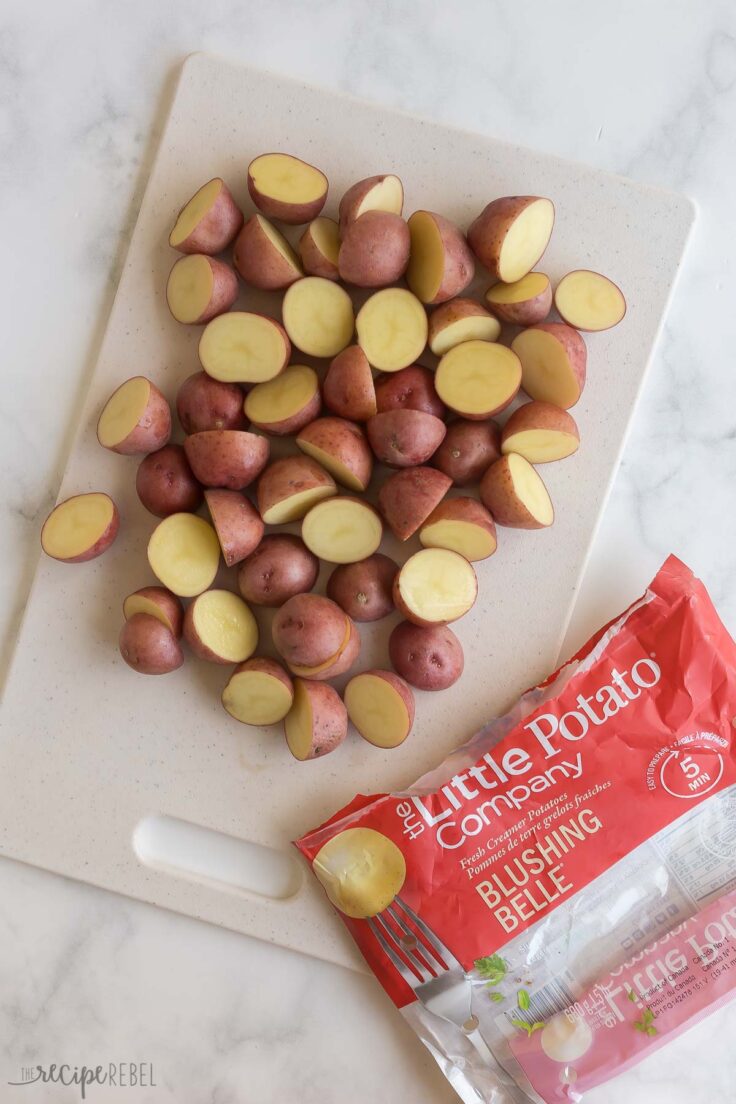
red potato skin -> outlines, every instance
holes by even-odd
[[[203,371],[199,371],[187,378],[181,386],[177,395],[176,406],[180,423],[185,433],[190,434],[211,430],[228,429],[245,429],[246,421],[243,411],[243,391],[237,384],[222,382],[212,378]]]
[[[430,215],[440,236],[444,257],[444,268],[439,288],[432,299],[426,305],[436,305],[441,304],[460,295],[472,281],[475,273],[475,258],[464,236],[457,226],[443,216],[433,212],[422,212]]]
[[[417,689],[428,691],[440,691],[449,688],[461,677],[464,666],[464,656],[461,643],[453,631],[447,626],[420,627],[408,621],[402,621],[391,633],[388,644],[390,661],[400,676]]]
[[[159,586],[142,587],[126,598],[123,604],[123,611],[125,618],[129,619],[125,612],[125,605],[130,598],[137,597],[143,598],[158,606],[164,616],[167,620],[169,629],[176,639],[181,638],[184,612],[183,606],[179,598],[166,588]]]
[[[321,407],[321,396],[318,388],[304,407],[287,418],[273,422],[266,422],[252,421],[252,426],[261,429],[274,436],[287,436],[296,434],[305,426],[314,421],[319,415]]]
[[[393,373],[386,373],[377,380],[375,390],[377,413],[400,409],[420,411],[444,420],[446,412],[445,405],[436,393],[433,373],[428,369],[419,365],[412,365]]]
[[[196,478],[206,487],[222,487],[232,490],[243,490],[261,474],[269,459],[270,445],[267,438],[243,431],[227,430],[213,430],[196,433],[186,438],[184,445],[187,458]]]
[[[309,222],[319,215],[326,201],[328,192],[328,182],[325,176],[324,193],[313,201],[298,204],[286,202],[260,192],[251,173],[252,161],[248,168],[247,185],[251,199],[260,212],[270,219],[276,219],[289,225],[297,225]],[[289,155],[294,161],[299,161],[303,164],[309,164],[302,159]],[[258,158],[269,155],[262,154]],[[312,169],[317,167],[309,165]]]
[[[210,256],[205,256],[211,270],[213,283],[209,302],[198,318],[187,324],[204,324],[213,318],[229,310],[237,298],[239,290],[238,278],[235,272],[228,264]],[[166,295],[168,308],[175,320],[181,322],[176,316],[172,307],[167,283]],[[173,265],[169,278],[178,264],[185,259],[181,258]]]
[[[340,235],[344,236],[351,223],[355,221],[358,216],[358,209],[368,193],[376,185],[386,179],[387,174],[373,176],[357,182],[347,190],[340,201],[338,214]]]
[[[430,621],[423,618],[413,611],[404,600],[401,590],[400,582],[401,574],[401,569],[394,580],[393,594],[394,602],[397,610],[401,613],[404,618],[417,626],[424,628],[432,628],[436,626],[443,626],[447,624],[445,620],[439,621]],[[475,579],[475,591],[474,602],[477,598],[477,577],[473,571]],[[462,559],[459,553],[453,553]]]
[[[235,242],[232,259],[236,270],[244,281],[251,286],[263,290],[277,290],[286,288],[303,276],[300,264],[292,265],[288,259],[283,256],[263,231],[255,214],[245,222]]]
[[[426,520],[422,528],[444,520],[464,522],[474,525],[484,530],[493,538],[494,546],[491,555],[497,546],[497,536],[495,524],[492,515],[477,499],[464,496],[446,499],[438,505]]]
[[[315,668],[337,656],[346,644],[346,615],[335,602],[320,595],[301,593],[286,601],[277,612],[272,622],[272,635],[274,647],[290,667]]]
[[[257,501],[258,509],[262,518],[271,507],[300,492],[323,486],[330,487],[336,492],[337,488],[332,476],[313,459],[304,455],[284,457],[275,461],[263,472],[257,487]]]
[[[136,476],[136,491],[143,506],[154,515],[162,518],[178,512],[195,512],[203,501],[202,487],[193,474],[183,447],[177,444],[169,444],[144,458],[139,465]]]
[[[137,613],[125,622],[121,630],[119,640],[119,650],[123,659],[132,669],[141,674],[154,675],[165,674],[177,669],[182,665],[184,658],[180,643],[166,626],[152,615]]]
[[[504,453],[516,451],[513,447],[512,438],[519,433],[531,430],[550,430],[567,434],[579,441],[580,437],[577,424],[571,413],[549,403],[533,400],[517,408],[505,424],[501,436],[501,447]],[[538,459],[535,463],[544,463]]]
[[[490,312],[500,321],[507,324],[527,327],[536,325],[543,322],[548,316],[551,310],[553,297],[551,281],[548,280],[546,288],[539,294],[529,299],[515,303],[496,303],[489,299],[490,289],[485,298]]]
[[[510,196],[497,199],[489,203],[469,227],[467,235],[468,244],[477,258],[497,280],[501,278],[498,268],[502,244],[512,224],[525,208],[541,197],[535,196]],[[531,266],[532,270],[540,258]]]
[[[347,710],[336,690],[327,683],[314,680],[294,679],[295,685],[302,683],[309,698],[312,715],[312,743],[310,753],[305,761],[319,758],[335,750],[346,739],[348,726]]]
[[[343,419],[332,417],[325,417],[312,422],[302,429],[297,438],[297,445],[301,446],[302,442],[306,442],[332,456],[349,469],[364,489],[370,481],[373,468],[373,457],[364,433],[358,425]]]
[[[379,508],[386,522],[396,538],[404,542],[419,529],[450,488],[452,481],[443,473],[430,467],[416,467],[401,470],[389,476],[379,490],[378,499]]]
[[[244,217],[227,186],[223,182],[219,195],[210,209],[183,242],[173,248],[184,254],[199,253],[209,255],[220,253],[232,242],[243,225]]]
[[[116,538],[119,530],[120,518],[116,504],[112,501],[113,511],[109,525],[92,547],[77,556],[68,558],[64,558],[53,555],[44,544],[44,533],[46,522],[42,528],[40,539],[42,548],[45,553],[59,562],[73,564],[86,562],[100,556],[109,548]],[[69,501],[73,498],[84,496],[70,496],[71,498],[63,501]],[[52,514],[48,515],[47,522]],[[63,504],[58,502],[57,506]]]
[[[323,381],[323,400],[326,407],[336,416],[355,422],[365,422],[377,412],[377,397],[371,369],[363,350],[357,344],[346,348],[333,359]]]
[[[570,367],[579,388],[577,398],[570,406],[574,405],[579,399],[585,387],[587,367],[587,348],[584,340],[578,331],[564,323],[552,322],[546,322],[529,328],[529,330],[541,331],[552,335],[563,347],[567,356]],[[522,363],[522,389],[527,390],[523,386],[523,360]],[[530,398],[534,400],[535,396],[530,394]],[[517,351],[513,348],[515,342],[512,342],[512,350]]]
[[[352,620],[359,622],[373,622],[386,616],[394,611],[393,594],[393,584],[399,569],[394,561],[382,553],[375,553],[369,557],[356,563],[340,565],[332,572],[326,587],[327,596],[339,605]]]
[[[431,414],[412,409],[393,409],[378,414],[369,420],[366,427],[369,442],[377,459],[390,466],[398,468],[412,467],[428,461],[444,439],[446,428],[443,421]]]
[[[507,527],[530,530],[545,528],[526,508],[522,501],[516,496],[507,456],[504,456],[489,467],[480,483],[480,497],[482,502],[491,513],[498,524]]]
[[[338,266],[320,250],[312,235],[310,225],[303,233],[298,244],[298,251],[305,274],[321,277],[332,280],[337,280],[339,276]]]
[[[314,681],[325,681],[339,676],[349,671],[353,666],[359,657],[361,648],[361,638],[356,626],[350,621],[348,638],[346,644],[335,657],[333,662],[326,667],[313,669],[295,666],[291,667],[292,673],[296,676]]]
[[[264,537],[256,549],[240,563],[238,575],[238,587],[243,598],[250,604],[273,608],[278,607],[294,596],[311,591],[315,584],[319,573],[319,560],[306,546],[300,538],[291,534],[271,534]]]
[[[459,487],[478,482],[491,463],[501,457],[500,440],[500,432],[498,426],[492,421],[473,421],[459,419],[449,424],[444,440],[433,456],[433,464]]]
[[[204,496],[222,551],[226,566],[231,567],[242,561],[254,551],[262,539],[265,527],[260,515],[250,501],[241,492],[224,489],[210,489],[204,492]]]
[[[148,402],[137,424],[124,440],[109,450],[122,455],[139,455],[153,452],[163,447],[169,440],[171,434],[172,422],[169,404],[161,392],[152,382],[148,380],[150,387]]]
[[[342,280],[357,287],[380,288],[395,283],[405,272],[409,261],[410,249],[410,237],[408,225],[399,215],[377,210],[372,210],[364,213],[347,227],[340,248],[338,263],[339,274]]]

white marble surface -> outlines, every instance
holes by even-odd
[[[130,0],[123,4],[6,0],[0,10],[0,195],[4,208],[2,404],[4,484],[0,525],[2,644],[7,658],[33,571],[39,526],[55,495],[76,418],[74,412],[92,366],[178,63],[191,50],[206,49],[684,191],[698,200],[700,215],[687,264],[602,526],[571,632],[572,644],[631,598],[673,550],[706,579],[727,623],[736,631],[736,596],[729,584],[736,545],[736,380],[730,351],[736,343],[732,282],[736,236],[731,199],[736,168],[736,12],[727,0],[623,0],[612,8],[579,0],[529,0],[513,12],[507,3],[472,0],[451,7],[415,0],[367,3]],[[450,1104],[455,1096],[370,980],[3,860],[0,864],[0,1103],[78,1100],[77,1088],[8,1087],[25,1064],[142,1061],[154,1064],[155,1089],[90,1090],[87,1099],[186,1104],[399,1103]],[[736,1096],[735,1009],[722,1011],[590,1099],[595,1103],[699,1104]]]

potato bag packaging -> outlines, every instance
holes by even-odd
[[[575,1101],[650,1053],[732,996],[736,985],[736,646],[717,616],[705,588],[681,562],[670,556],[642,597],[596,634],[576,656],[404,793],[362,796],[297,842],[378,980],[433,1055],[463,1102]]]

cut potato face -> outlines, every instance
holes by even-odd
[[[476,340],[496,342],[501,332],[501,323],[479,304],[472,300],[464,298],[458,298],[436,308],[430,316],[428,338],[431,351],[438,356],[442,356],[452,348],[467,341]]]
[[[493,463],[483,477],[480,487],[481,500],[490,511],[498,524],[514,528],[533,529],[548,527],[554,520],[554,511],[550,497],[542,479],[531,464],[521,455],[512,453]]]
[[[353,563],[371,556],[379,547],[382,535],[382,524],[377,512],[363,500],[340,496],[326,500],[313,507],[305,517],[302,526],[302,538],[307,547],[317,556],[331,563]]]
[[[460,619],[473,605],[477,596],[477,581],[474,570],[467,560],[457,552],[440,548],[426,548],[410,557],[400,570],[395,583],[395,597],[397,605],[407,619],[419,625],[442,625]]]
[[[188,513],[177,513],[163,520],[155,529],[148,543],[148,559],[152,570],[163,585],[179,597],[193,597],[205,591],[213,582],[219,565],[220,547],[214,528],[202,518]]]
[[[293,224],[306,222],[318,215],[326,199],[328,188],[327,178],[320,170],[296,157],[282,153],[268,153],[253,159],[248,170],[248,186],[250,194],[257,207],[269,216]]]
[[[233,239],[242,225],[243,217],[228,188],[220,178],[215,178],[201,187],[181,210],[169,238],[169,244],[180,252],[192,254],[197,253],[212,255],[221,252]]]
[[[504,409],[516,395],[521,384],[522,370],[519,358],[513,351],[497,343],[478,341],[468,341],[451,349],[442,358],[435,374],[435,388],[442,401],[453,410],[469,419],[484,419]]]
[[[109,398],[100,415],[97,426],[98,441],[104,447],[121,454],[129,455],[149,453],[157,450],[168,442],[171,431],[171,416],[168,404],[161,392],[146,377],[136,376],[124,382]]]
[[[532,269],[544,252],[549,241],[554,223],[554,207],[550,200],[542,198],[535,200],[523,209],[511,224],[504,238],[499,254],[498,269],[500,279],[506,283],[512,283],[519,280]]]
[[[201,658],[223,664],[243,662],[252,655],[258,645],[258,626],[252,613],[241,597],[227,590],[213,589],[199,595],[187,609],[184,625],[184,635],[192,650]]]
[[[354,424],[343,419],[326,417],[312,422],[303,429],[297,438],[297,444],[302,451],[315,460],[341,484],[351,490],[362,493],[370,482],[373,466],[372,455],[367,441],[361,430]]]
[[[504,427],[501,439],[501,450],[504,454],[516,452],[533,464],[546,463],[564,458],[574,453],[579,447],[579,432],[576,422],[567,411],[548,403],[533,401],[522,405],[511,416]]]
[[[123,604],[123,616],[127,620],[137,613],[143,613],[156,618],[169,629],[176,638],[181,636],[183,616],[183,610],[182,605],[178,598],[163,587],[146,587],[127,596]]]
[[[574,405],[579,399],[585,383],[587,354],[584,341],[577,331],[563,323],[544,323],[522,331],[513,341],[512,348],[522,363],[522,387],[532,399],[543,401],[566,409]]]
[[[389,672],[377,672],[369,671],[353,677],[345,688],[344,698],[349,718],[361,736],[376,747],[388,749],[401,745],[408,736],[413,722],[413,697],[410,690],[399,677]]]
[[[374,176],[358,182],[347,191],[340,201],[339,212],[340,231],[343,235],[349,224],[368,211],[376,210],[401,215],[403,208],[403,185],[398,177],[391,174]]]
[[[519,280],[509,284],[499,282],[491,287],[486,294],[486,300],[494,314],[502,321],[510,324],[527,326],[536,324],[545,320],[550,311],[552,303],[552,293],[550,280],[544,273],[530,272]]]
[[[403,854],[393,841],[381,833],[369,828],[351,828],[339,833],[326,843],[315,856],[313,870],[333,905],[346,915],[356,919],[364,919],[377,915],[389,906],[402,889],[406,876],[406,864]]]
[[[476,499],[460,497],[445,500],[432,513],[420,530],[419,537],[421,544],[425,547],[443,548],[455,551],[471,562],[487,558],[496,551],[497,541],[494,522],[489,512]]]
[[[539,272],[530,272],[519,280],[513,283],[499,282],[491,287],[486,294],[487,301],[494,305],[499,304],[503,305],[524,302],[535,298],[546,290],[550,285],[549,277]]]
[[[224,263],[203,254],[192,254],[181,258],[174,264],[169,275],[166,291],[167,304],[174,318],[182,324],[195,324],[204,323],[230,309],[238,295],[238,285],[236,273]]]
[[[251,389],[246,397],[244,406],[245,414],[255,426],[271,432],[288,433],[296,431],[319,411],[319,382],[316,372],[311,368],[300,364],[289,367],[275,379],[257,385]]]
[[[231,312],[215,318],[206,326],[199,343],[199,357],[203,368],[213,379],[225,382],[258,383],[273,379],[286,367],[291,351],[288,338],[282,327],[274,320],[264,316],[247,312]]]
[[[294,685],[294,698],[292,707],[284,722],[287,744],[294,757],[301,761],[313,759],[323,756],[334,750],[343,742],[347,733],[347,712],[343,703],[336,691],[326,683],[296,679]]]
[[[604,275],[588,270],[576,270],[563,277],[556,289],[554,299],[556,309],[564,321],[577,329],[587,331],[601,331],[617,325],[623,318],[626,312],[626,302],[620,289]]]
[[[242,723],[258,726],[271,725],[283,720],[290,710],[293,700],[293,687],[286,671],[273,661],[264,659],[246,662],[234,672],[222,693],[223,706],[231,716]]]
[[[334,280],[338,278],[338,260],[340,241],[338,225],[334,220],[321,216],[313,221],[301,237],[299,244],[299,250],[305,273]]]
[[[257,498],[259,511],[265,524],[283,524],[300,519],[318,502],[337,493],[337,487],[331,475],[309,457],[284,457],[270,465],[261,478],[258,487]]]
[[[220,194],[223,187],[223,180],[215,178],[204,185],[181,210],[169,238],[169,243],[174,249],[185,241],[213,207]]]
[[[356,324],[358,342],[372,367],[385,371],[397,371],[410,365],[421,355],[426,345],[428,330],[427,316],[423,305],[410,291],[400,288],[386,288],[372,295],[364,304],[357,315]]]
[[[412,292],[424,303],[431,304],[444,302],[460,294],[472,280],[475,269],[474,257],[463,235],[455,225],[441,215],[426,211],[417,211],[410,218],[408,223],[411,237],[411,253],[407,276],[407,281]]]
[[[264,290],[276,290],[285,288],[303,276],[302,268],[298,257],[286,238],[262,215],[255,214],[245,222],[235,242],[233,250],[233,264],[244,281],[251,286]]]
[[[318,357],[333,357],[351,342],[355,323],[352,302],[346,291],[336,283],[322,277],[305,277],[290,286],[285,294],[282,306],[282,316],[285,329],[294,345],[306,354]]]
[[[68,563],[84,562],[100,555],[111,545],[117,534],[119,523],[118,511],[112,499],[104,493],[95,492],[75,496],[57,505],[45,521],[41,534],[41,544],[45,553],[55,559]]]

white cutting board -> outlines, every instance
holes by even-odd
[[[317,824],[356,793],[396,789],[411,782],[554,666],[587,555],[693,221],[691,202],[608,174],[197,54],[186,63],[138,218],[76,441],[58,497],[100,488],[113,494],[123,518],[119,538],[106,556],[85,565],[66,566],[42,557],[32,589],[5,698],[0,759],[0,853],[345,965],[360,965],[351,944],[296,854],[270,885],[268,855],[241,855],[236,840],[254,841],[290,857],[289,841]],[[299,764],[289,756],[280,729],[254,730],[229,719],[218,700],[228,669],[195,661],[163,679],[136,676],[116,652],[123,596],[153,581],[144,550],[156,520],[141,507],[133,490],[137,459],[114,456],[97,445],[94,431],[99,409],[114,387],[132,374],[148,374],[173,402],[179,382],[197,368],[198,329],[178,326],[167,313],[163,289],[175,255],[167,246],[167,234],[177,209],[205,179],[221,174],[247,211],[246,167],[253,155],[273,149],[289,150],[322,167],[332,184],[325,213],[333,215],[345,186],[369,174],[391,170],[405,181],[407,215],[420,206],[444,213],[464,227],[495,196],[518,193],[551,196],[558,211],[553,239],[541,266],[555,281],[571,267],[603,270],[623,286],[630,305],[626,319],[616,330],[589,337],[589,381],[576,413],[583,441],[577,456],[543,469],[558,515],[550,531],[500,531],[499,552],[478,568],[480,591],[476,608],[455,627],[465,647],[466,673],[457,685],[441,695],[417,694],[416,729],[403,747],[379,752],[352,733],[343,748],[321,761]],[[141,823],[158,814],[226,834],[173,840],[190,872],[176,871],[161,853],[166,841]],[[362,667],[385,663],[385,640],[396,617],[363,634]],[[241,303],[278,315],[280,297],[243,290]],[[158,848],[158,865],[143,863],[137,854]],[[235,572],[222,572],[233,587]]]

